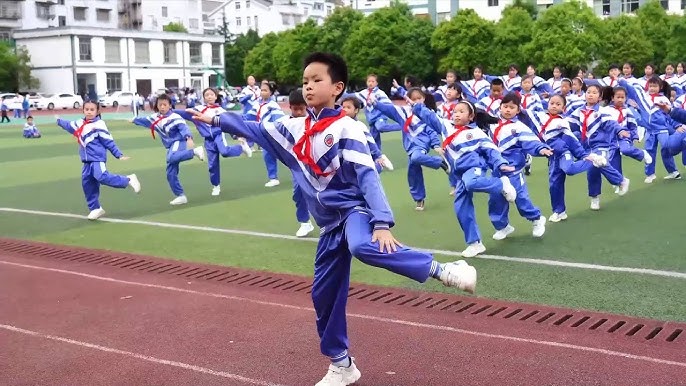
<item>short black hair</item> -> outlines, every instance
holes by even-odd
[[[354,107],[354,108],[359,110],[362,106],[360,101],[357,97],[350,95],[341,99],[340,102],[341,105],[345,102],[347,101],[352,103]]]
[[[30,115],[27,117],[25,118],[27,119],[33,119],[34,117]]]
[[[504,87],[504,83],[501,78],[496,78],[492,80],[491,85],[492,86],[499,86]]]
[[[521,104],[521,98],[518,94],[513,92],[514,93],[509,93],[502,99],[501,104],[512,103],[513,103],[518,106],[522,105]]]
[[[320,63],[324,64],[328,67],[327,74],[331,77],[332,83],[343,82],[343,89],[342,93],[344,92],[348,84],[348,69],[347,64],[341,56],[332,53],[320,52],[313,52],[304,59],[303,69],[313,63]]]
[[[293,106],[298,105],[306,105],[306,102],[303,96],[302,90],[303,89],[299,88],[294,90],[289,94],[289,104]]]

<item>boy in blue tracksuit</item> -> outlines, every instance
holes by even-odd
[[[515,203],[520,215],[533,223],[532,236],[541,238],[545,232],[546,219],[541,212],[531,201],[523,172],[527,161],[527,155],[534,156],[552,156],[553,152],[550,147],[541,141],[536,134],[516,117],[520,114],[520,108],[521,98],[515,93],[510,93],[504,97],[500,106],[500,113],[499,122],[490,125],[489,130],[490,137],[501,152],[503,157],[515,170],[511,172],[502,172],[496,169],[493,173],[494,177],[506,176],[517,192]],[[516,229],[509,223],[509,204],[503,195],[499,192],[490,195],[488,206],[490,219],[496,231],[492,239],[503,240]],[[530,79],[525,77],[523,83]]]
[[[327,373],[317,386],[348,385],[358,380],[361,374],[349,353],[345,312],[352,255],[368,264],[386,269],[420,282],[432,277],[437,278],[445,284],[473,292],[476,281],[476,270],[464,262],[440,264],[429,254],[401,246],[390,232],[394,219],[366,143],[365,135],[335,102],[345,89],[348,77],[346,62],[337,55],[317,52],[306,57],[303,78],[303,92],[309,108],[307,117],[287,119],[278,121],[246,122],[238,114],[226,113],[214,118],[214,124],[222,127],[225,132],[251,139],[272,153],[291,170],[303,193],[311,213],[320,227],[320,238],[316,253],[312,297],[317,317],[317,329],[321,340],[320,349],[332,362]],[[195,118],[209,123],[210,119],[197,114]]]
[[[114,141],[105,123],[100,117],[98,104],[88,100],[83,106],[84,118],[74,121],[68,121],[57,118],[57,125],[75,137],[79,145],[79,154],[83,164],[82,171],[82,186],[90,213],[87,217],[90,220],[95,220],[103,216],[105,212],[99,202],[100,185],[104,185],[122,189],[131,186],[134,192],[138,193],[142,187],[135,173],[127,176],[114,174],[107,171],[106,164],[108,150],[115,158],[128,161],[129,157],[124,156]]]
[[[32,116],[28,116],[27,121],[24,126],[23,131],[23,137],[26,138],[41,138],[41,134],[40,132],[34,123],[33,118]]]
[[[156,108],[158,112],[147,117],[138,117],[131,120],[131,122],[139,126],[149,128],[153,139],[155,139],[155,133],[159,134],[162,143],[167,151],[166,160],[167,164],[166,171],[167,179],[170,187],[175,197],[170,203],[170,205],[182,205],[187,203],[188,201],[178,177],[180,163],[191,159],[197,157],[203,162],[205,158],[202,146],[195,147],[190,130],[181,116],[175,113],[171,109],[171,99],[164,94],[159,96],[156,102]]]
[[[232,157],[237,157],[245,153],[248,157],[252,157],[252,150],[244,139],[239,139],[239,145],[229,145],[225,135],[220,128],[209,125],[202,122],[194,121],[196,128],[200,134],[204,139],[204,146],[207,157],[210,181],[212,188],[211,196],[217,196],[221,193],[220,180],[220,155],[225,158]],[[218,92],[212,88],[208,88],[203,91],[203,97],[205,104],[194,105],[188,107],[198,111],[203,114],[213,117],[227,111],[220,106],[221,100]],[[193,114],[183,110],[178,109],[173,111],[186,120],[192,120]]]
[[[379,150],[382,149],[381,133],[384,132],[396,131],[395,128],[397,124],[388,123],[384,114],[375,107],[373,101],[384,103],[392,103],[385,92],[378,87],[378,82],[377,75],[373,74],[368,74],[366,81],[367,88],[358,92],[353,94],[364,105],[364,111],[369,130]]]
[[[272,82],[263,81],[260,86],[260,97],[251,102],[252,106],[250,110],[243,115],[245,120],[258,122],[265,121],[273,122],[286,116],[281,109],[274,96],[276,89],[276,85]],[[267,171],[268,181],[264,187],[274,187],[280,185],[278,177],[278,166],[277,161],[271,153],[262,148],[263,159]],[[248,144],[252,146],[249,139]]]

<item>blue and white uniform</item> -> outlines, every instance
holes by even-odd
[[[40,138],[41,134],[37,127],[33,124],[25,123],[23,130],[23,137],[26,138]]]
[[[623,129],[627,131],[630,137],[626,138],[618,136],[615,138],[620,155],[627,156],[639,161],[644,161],[646,153],[644,150],[636,148],[633,142],[639,139],[637,128],[637,121],[631,109],[626,106],[621,107],[613,105],[601,107],[600,111],[613,121],[616,121]],[[620,156],[616,155],[611,160],[610,164],[621,173],[623,170]]]
[[[258,121],[256,122],[268,121],[273,122],[286,116],[275,99],[273,96],[264,101],[261,97],[256,99],[251,102],[251,108],[244,115],[244,119],[248,121]],[[268,150],[262,149],[263,160],[267,171],[269,181],[278,180],[278,167],[276,159]],[[251,147],[252,143],[248,142]]]
[[[369,130],[379,150],[383,149],[382,148],[381,133],[385,132],[398,131],[400,126],[396,123],[391,123],[387,121],[386,116],[375,107],[375,103],[392,103],[391,101],[385,92],[377,87],[372,88],[374,89],[365,89],[353,94],[362,104],[364,110],[366,122],[369,126]]]

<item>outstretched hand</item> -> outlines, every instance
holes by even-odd
[[[213,117],[206,115],[203,114],[199,111],[195,109],[186,109],[186,113],[187,112],[193,115],[192,120],[203,122],[211,125]]]
[[[662,103],[655,103],[655,107],[656,106],[662,110],[663,112],[668,113],[670,112],[671,108],[672,107],[668,104]]]
[[[378,241],[379,245],[379,252],[386,253],[396,252],[398,246],[402,247],[402,244],[396,240],[389,229],[378,229],[373,231],[372,236],[371,242],[374,243]]]
[[[543,149],[540,151],[540,155],[546,156],[549,157],[553,155],[553,150],[551,149]]]
[[[129,160],[132,158],[128,156],[122,156],[118,159],[124,161]]]
[[[505,165],[501,165],[503,166],[500,166],[499,170],[505,172],[510,172],[515,171],[515,167],[513,166]]]

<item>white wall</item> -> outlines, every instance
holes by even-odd
[[[39,70],[37,69],[32,71],[32,75],[40,80],[40,85],[39,89],[41,93],[57,93],[74,92],[74,81],[71,68],[57,69],[45,69]]]
[[[162,1],[156,0],[152,1],[148,0],[142,2],[141,10],[143,17],[143,30],[161,31],[164,26],[172,22],[181,23],[185,26],[189,33],[203,33],[202,10],[202,5],[201,0],[182,0]],[[167,10],[167,17],[163,16],[162,9],[164,6]],[[191,27],[191,19],[194,20],[195,25]]]
[[[37,39],[20,40],[18,44],[27,48],[31,57],[31,64],[35,67],[71,66],[72,62],[70,36],[56,36]]]

